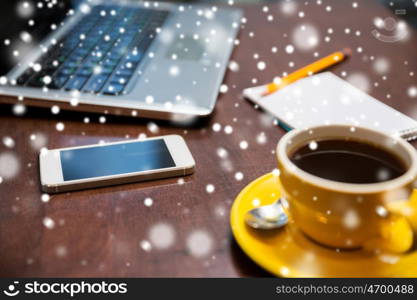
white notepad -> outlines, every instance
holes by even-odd
[[[301,128],[329,124],[345,124],[355,126],[361,126],[383,131],[389,134],[396,134],[408,140],[417,139],[417,121],[399,112],[362,91],[330,72],[325,72],[316,75],[301,79],[282,89],[270,95],[263,97],[259,96],[265,87],[254,87],[243,90],[244,96],[257,104],[266,111],[277,117],[284,129]]]

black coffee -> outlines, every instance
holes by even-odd
[[[325,140],[314,142],[300,148],[291,155],[291,161],[301,169],[316,176],[335,181],[350,183],[375,183],[390,180],[400,176],[406,172],[406,166],[398,157],[388,151],[363,142],[344,140]]]

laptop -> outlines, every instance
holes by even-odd
[[[241,17],[241,11],[234,8],[175,3],[104,0],[77,1],[73,0],[0,0],[0,96],[0,102],[15,103],[20,100],[24,105],[43,106],[84,111],[174,120],[180,121],[208,115],[213,111],[220,86],[233,48]]]

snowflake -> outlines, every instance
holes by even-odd
[[[360,219],[356,211],[352,210],[350,210],[346,212],[343,219],[343,223],[347,229],[354,229],[358,227],[360,224]]]
[[[148,197],[149,198],[145,198],[144,203],[145,206],[149,207],[153,205],[153,199]]]
[[[288,44],[285,48],[286,53],[291,54],[294,52],[294,46],[289,44],[289,46]]]
[[[213,245],[213,240],[210,235],[206,232],[201,230],[196,230],[189,235],[186,242],[187,248],[187,249],[191,255],[197,258],[199,258],[207,256],[212,251]]]
[[[152,246],[150,242],[146,240],[142,240],[140,243],[140,246],[144,251],[149,252],[152,250]]]
[[[206,192],[210,194],[214,192],[215,190],[215,188],[213,184],[208,184],[206,187]]]
[[[257,68],[260,70],[264,70],[266,67],[266,63],[262,61],[259,61],[257,64]]]
[[[15,142],[11,137],[7,136],[4,136],[2,140],[4,145],[8,148],[13,148],[15,146]]]
[[[228,90],[228,86],[226,84],[222,84],[220,87],[219,91],[221,92],[219,93],[226,93]]]
[[[17,157],[13,152],[2,152],[4,153],[0,153],[0,176],[4,179],[10,179],[16,176],[20,170],[20,162]]]
[[[55,221],[51,218],[49,217],[45,217],[43,220],[43,225],[48,229],[53,229],[55,226]]]
[[[228,125],[224,127],[224,132],[227,134],[232,134],[233,132],[233,127],[229,125]]]
[[[417,86],[410,86],[407,91],[408,96],[412,98],[413,98],[417,97]]]
[[[64,123],[60,122],[59,121],[56,125],[56,130],[59,131],[63,131],[65,127]]]
[[[221,130],[222,126],[218,123],[214,123],[212,127],[213,131],[215,132],[219,132]]]
[[[153,246],[159,249],[164,249],[168,248],[173,245],[173,244],[175,240],[175,232],[172,226],[168,224],[163,223],[159,223],[152,226],[149,231],[149,238]]]
[[[57,114],[61,111],[60,110],[59,106],[55,105],[54,104],[51,108],[52,115],[53,114]]]
[[[239,172],[235,173],[235,178],[237,181],[241,181],[244,177],[243,173],[242,172]]]
[[[248,142],[246,141],[242,141],[239,143],[239,147],[243,150],[247,149],[248,147]]]
[[[311,141],[309,144],[309,149],[313,151],[317,149],[318,147],[318,143],[315,141]]]
[[[48,194],[42,194],[41,197],[41,201],[45,203],[49,202],[50,198],[50,195]]]

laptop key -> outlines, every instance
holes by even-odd
[[[76,70],[76,68],[74,67],[70,68],[72,67],[63,67],[59,72],[59,74],[66,75],[72,75]]]
[[[86,55],[90,53],[89,49],[83,48],[85,47],[82,47],[78,48],[74,51],[72,55],[74,56],[72,57],[82,57],[82,58],[86,56]]]
[[[69,78],[69,76],[57,75],[59,76],[55,76],[52,81],[51,88],[54,88],[59,89],[63,87],[66,82]]]
[[[124,85],[129,81],[130,77],[131,76],[125,76],[115,75],[112,79],[112,83],[116,83]]]
[[[103,65],[106,67],[114,69],[117,65],[119,61],[120,60],[112,59],[105,59],[107,60],[103,61]]]
[[[138,51],[136,51],[134,52],[127,57],[127,61],[131,62],[138,63],[142,60],[143,55],[144,54]]]
[[[81,89],[89,78],[88,76],[75,76],[69,81],[65,88],[67,90],[81,90]]]
[[[124,89],[124,85],[117,83],[112,82],[106,86],[104,90],[104,94],[109,95],[117,95],[121,94]]]
[[[101,89],[109,77],[101,75],[97,75],[92,77],[91,78],[87,83],[82,90],[83,92],[90,93],[96,93],[100,92]]]
[[[115,74],[117,75],[129,77],[133,75],[134,70],[131,69],[121,68],[117,70]]]
[[[93,68],[89,67],[84,67],[82,68],[78,71],[76,75],[87,76],[91,76],[93,73]]]
[[[103,66],[99,66],[98,72],[99,74],[109,76],[114,70],[114,68],[110,68],[104,65]]]

